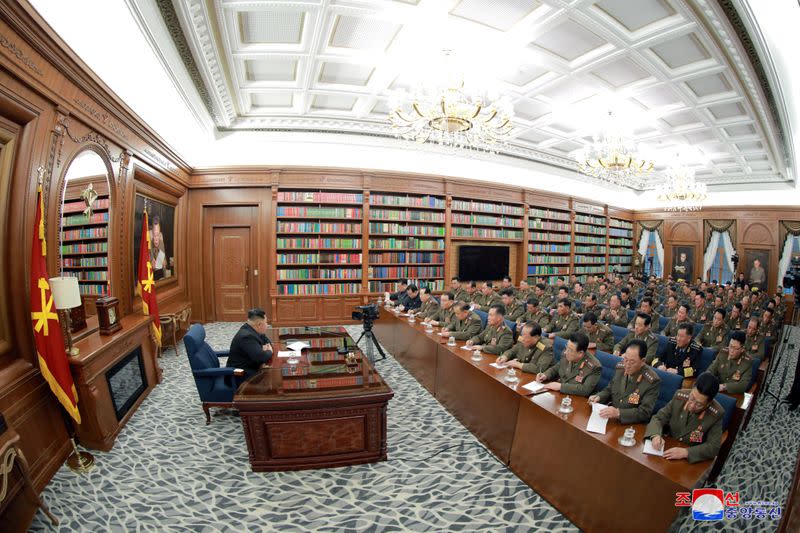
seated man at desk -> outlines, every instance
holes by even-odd
[[[613,343],[613,333],[609,325],[598,323],[597,315],[593,312],[588,312],[583,314],[583,327],[581,331],[586,334],[589,339],[589,344],[588,349],[593,350],[597,349],[606,352],[611,350]]]
[[[649,421],[659,393],[660,385],[660,379],[656,372],[645,363],[647,344],[639,339],[634,339],[629,343],[623,356],[623,361],[617,364],[614,376],[605,388],[597,394],[589,396],[589,402],[605,404],[611,401],[609,406],[600,411],[600,417],[618,419],[621,424],[645,423]]]
[[[670,460],[687,459],[690,464],[714,458],[719,451],[721,444],[724,409],[714,398],[718,392],[720,385],[716,377],[705,371],[697,379],[694,388],[678,390],[670,401],[652,419],[645,429],[645,439],[651,439],[651,443],[655,449],[663,449],[665,443],[662,436],[667,435],[685,444],[689,444],[689,448],[675,447],[665,450],[663,456]]]
[[[506,311],[505,315],[506,319],[515,322],[519,321],[525,312],[526,311],[525,306],[518,301],[513,290],[511,289],[503,289],[500,294],[502,303]]]
[[[733,394],[740,394],[746,391],[752,374],[752,357],[745,352],[746,334],[742,331],[734,331],[731,335],[727,348],[722,349],[709,367],[708,372],[715,376],[720,383],[718,391]]]
[[[510,348],[513,343],[513,334],[506,324],[504,319],[505,309],[502,304],[496,304],[489,308],[487,320],[487,326],[478,334],[467,340],[466,345],[474,347],[488,354],[498,355]]]
[[[419,295],[421,302],[421,306],[414,311],[415,316],[417,316],[426,319],[433,315],[439,309],[439,303],[431,293],[429,287],[420,287]]]
[[[399,296],[398,303],[398,309],[401,311],[412,311],[422,306],[422,302],[419,296],[419,288],[413,283],[408,285],[404,294]]]
[[[564,394],[572,394],[587,397],[593,393],[601,377],[601,364],[598,359],[587,351],[589,341],[585,334],[579,332],[575,332],[570,335],[562,357],[558,364],[537,375],[536,381],[541,383],[551,381],[544,386],[550,390],[559,391]]]
[[[432,325],[433,326],[442,326],[447,324],[453,320],[453,306],[455,302],[455,297],[453,292],[446,292],[440,295],[441,302],[432,314],[428,316],[424,322]]]
[[[627,311],[621,307],[621,302],[619,296],[614,294],[609,297],[609,307],[603,309],[600,316],[600,320],[604,321],[609,325],[615,325],[623,327],[626,327],[628,322],[627,315]]]
[[[517,319],[518,329],[524,322],[533,322],[538,324],[542,328],[544,328],[550,324],[551,319],[550,315],[541,308],[540,301],[537,297],[530,297],[526,303],[526,311],[522,316]]]
[[[547,337],[551,338],[556,336],[566,338],[579,329],[579,324],[577,316],[572,311],[572,302],[567,298],[562,298],[558,301],[557,308],[557,313],[555,318],[545,329]]]
[[[688,318],[689,314],[689,307],[682,303],[678,308],[675,314],[664,328],[661,334],[667,337],[674,337],[677,335],[678,327],[684,323],[691,323]]]
[[[462,303],[455,306],[454,316],[452,321],[443,327],[442,335],[447,337],[451,336],[458,340],[466,340],[470,339],[481,332],[482,324],[481,318],[477,314],[471,311],[470,303]]]
[[[711,348],[716,355],[723,347],[729,332],[725,319],[726,311],[722,308],[718,308],[714,311],[712,322],[704,325],[701,331],[698,335],[697,341],[704,347]]]
[[[387,303],[393,305],[399,305],[399,300],[405,295],[408,284],[406,280],[399,280],[397,283],[398,290],[393,293],[386,293]]]
[[[694,377],[702,352],[702,346],[693,339],[693,325],[689,323],[682,323],[679,327],[675,337],[669,338],[666,350],[662,358],[653,358],[652,366],[665,371],[678,374],[684,377]]]
[[[268,326],[265,316],[265,311],[257,308],[248,311],[248,318],[246,323],[242,325],[232,340],[230,347],[230,354],[227,361],[227,367],[243,369],[248,378],[258,373],[259,369],[271,361],[273,354],[273,349],[266,333]]]
[[[639,339],[644,341],[648,347],[646,359],[647,364],[651,364],[655,357],[658,345],[658,338],[652,332],[650,328],[651,324],[651,316],[640,312],[635,317],[634,330],[630,332],[613,347],[613,353],[618,356],[622,353],[628,343],[634,339]]]
[[[526,322],[521,328],[517,343],[510,349],[504,352],[495,362],[502,363],[508,361],[508,365],[528,373],[537,374],[545,371],[551,367],[554,362],[553,345],[552,341],[542,338],[542,330],[538,323],[532,322]]]

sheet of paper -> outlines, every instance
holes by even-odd
[[[286,358],[293,357],[298,355],[297,352],[293,351],[279,351],[278,353],[278,357],[281,358]]]
[[[652,444],[652,439],[645,439],[643,447],[643,453],[646,454],[653,455],[661,457],[663,456],[663,450],[656,449]]]
[[[533,381],[529,383],[522,387],[534,393],[540,392],[540,391],[544,390],[544,384],[534,381]]]
[[[459,348],[466,350],[474,350],[474,347],[472,346],[468,346],[464,345],[466,346],[462,346]]]
[[[310,348],[310,344],[309,346],[308,344],[298,341],[286,346],[291,350],[294,351],[300,351],[305,348]]]
[[[500,363],[494,362],[489,364],[491,366],[498,369],[503,369],[507,367],[508,365],[508,363]]]
[[[599,403],[592,403],[592,413],[587,424],[587,431],[601,434],[605,434],[608,420],[609,419],[600,417],[600,412],[607,406]]]
[[[752,396],[753,396],[751,393],[745,392],[744,397],[741,408],[743,410],[747,410],[752,400]]]

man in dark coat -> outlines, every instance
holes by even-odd
[[[244,370],[248,378],[258,373],[261,367],[271,361],[273,354],[273,349],[270,341],[266,334],[268,326],[264,311],[256,308],[249,311],[247,322],[243,324],[232,340],[230,348],[230,353],[227,363],[227,367],[239,368]]]

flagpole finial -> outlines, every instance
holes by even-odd
[[[38,184],[41,185],[43,184],[45,171],[45,167],[40,165],[37,169],[38,175]]]

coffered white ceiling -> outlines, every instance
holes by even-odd
[[[170,67],[196,117],[220,133],[239,130],[327,132],[375,136],[391,135],[387,120],[390,96],[399,89],[411,88],[430,57],[443,48],[456,48],[488,85],[511,98],[516,113],[514,136],[502,153],[574,170],[573,153],[586,143],[602,121],[610,102],[635,124],[636,139],[657,152],[661,164],[680,146],[692,146],[698,177],[710,184],[782,183],[791,180],[786,163],[789,153],[757,72],[716,0],[395,0],[299,0],[295,1],[193,0],[128,0],[137,14],[157,6],[169,33],[152,30],[148,35],[157,48],[178,48],[184,64]]]

